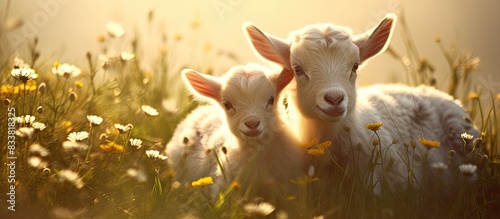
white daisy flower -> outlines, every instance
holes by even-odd
[[[36,118],[35,116],[27,115],[23,116],[16,117],[16,121],[18,124],[30,126],[35,120]]]
[[[29,147],[29,152],[33,154],[37,154],[42,157],[45,157],[49,155],[50,153],[48,149],[44,147],[39,144],[35,143]]]
[[[436,162],[438,163],[433,163],[432,162],[431,167],[437,170],[438,171],[443,171],[447,169],[448,167],[447,165],[441,162]]]
[[[16,135],[22,138],[31,138],[34,133],[35,129],[31,127],[22,127],[15,131],[15,133]]]
[[[108,22],[106,26],[108,34],[112,37],[113,37],[117,38],[123,36],[125,34],[125,30],[122,25],[118,24],[120,23],[112,22]]]
[[[129,140],[132,147],[133,146],[137,148],[135,149],[138,149],[142,147],[142,140],[140,139],[136,139],[132,138]]]
[[[146,150],[146,155],[150,158],[151,158],[155,160],[165,160],[169,157],[160,154],[160,152],[155,150]]]
[[[148,105],[142,105],[141,108],[141,110],[145,113],[150,116],[158,116],[159,114],[157,110],[152,107]]]
[[[470,134],[466,133],[463,133],[462,132],[461,137],[464,141],[468,141],[472,140],[474,136]]]
[[[42,169],[47,167],[47,162],[43,161],[43,159],[37,156],[32,156],[27,159],[27,163],[31,166],[38,169]]]
[[[120,124],[114,124],[114,126],[117,130],[119,133],[123,133],[128,132],[133,128],[133,125],[131,124],[124,125]]]
[[[77,173],[70,170],[61,170],[58,174],[61,182],[64,181],[68,181],[72,183],[79,189],[83,187],[84,185],[83,181],[82,180]]]
[[[89,134],[89,133],[85,131],[80,131],[82,132],[73,132],[68,135],[67,140],[71,141],[72,142],[79,142],[83,141],[88,138]]]
[[[469,177],[473,175],[476,171],[477,170],[477,166],[472,164],[463,164],[459,166],[459,170],[465,175],[463,176]]]
[[[103,119],[104,118],[94,115],[87,115],[87,118],[90,123],[90,125],[94,127],[100,125],[102,123]]]
[[[34,122],[31,126],[37,131],[41,131],[45,129],[46,127],[47,126],[43,123],[39,122]]]
[[[18,68],[13,68],[11,71],[11,75],[22,82],[22,83],[26,83],[28,80],[37,79],[38,76],[36,75],[34,70],[30,68],[22,67]]]
[[[147,176],[145,172],[137,169],[138,168],[130,168],[127,170],[127,174],[131,177],[134,178],[139,182],[146,182],[147,180]]]
[[[131,60],[135,58],[135,54],[127,52],[122,52],[120,55],[121,60],[126,61],[127,61]]]
[[[88,145],[85,144],[85,143],[77,141],[65,141],[62,143],[62,147],[66,150],[86,150],[88,149]]]
[[[255,203],[248,203],[243,206],[244,211],[250,216],[266,216],[270,214],[275,210],[275,206],[274,206],[269,203],[265,202],[262,202],[257,204]]]
[[[82,71],[80,71],[82,70],[74,65],[66,63],[62,63],[64,64],[59,64],[55,65],[52,69],[52,73],[61,76],[67,77],[67,78],[71,76],[76,77],[80,75]]]

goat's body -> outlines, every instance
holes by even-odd
[[[459,160],[464,155],[463,147],[464,143],[459,134],[466,132],[480,138],[480,132],[466,119],[468,115],[457,100],[442,92],[428,86],[410,87],[403,85],[377,85],[359,89],[357,98],[356,109],[342,120],[336,123],[328,123],[321,120],[302,117],[297,121],[298,133],[302,133],[304,141],[317,138],[323,141],[332,139],[331,153],[337,158],[339,163],[347,164],[351,167],[366,172],[368,160],[371,152],[379,146],[374,146],[373,141],[378,140],[372,131],[364,126],[369,123],[383,122],[382,127],[377,131],[382,149],[387,181],[390,187],[396,190],[401,190],[408,187],[408,168],[410,164],[414,178],[413,187],[423,187],[423,174],[422,160],[426,157],[427,174],[432,175],[430,164],[438,162],[448,163],[447,153],[451,150],[455,151]],[[429,150],[427,155],[427,149],[418,142],[419,138],[424,138],[441,142],[441,147]],[[374,182],[384,174],[379,166],[374,173]],[[375,186],[375,192],[380,194],[380,186]],[[450,183],[454,180],[450,177],[444,183]],[[455,160],[455,165],[462,162]],[[409,151],[410,157],[405,156]],[[467,148],[471,147],[470,141]]]

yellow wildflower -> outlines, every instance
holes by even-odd
[[[370,123],[366,125],[366,128],[375,132],[376,131],[383,125],[383,122],[380,122],[376,123]]]
[[[500,94],[497,94],[497,99],[500,100]]]
[[[174,35],[174,39],[175,41],[179,41],[183,39],[183,35],[180,33],[178,33]]]
[[[330,147],[331,145],[331,141],[326,141],[324,142],[323,142],[317,145],[317,148],[320,149],[325,149]]]
[[[296,196],[290,195],[288,197],[287,195],[287,200],[290,201],[294,201],[298,198]]]
[[[101,43],[105,41],[106,40],[106,36],[101,34],[102,35],[99,35],[96,37],[97,41]]]
[[[313,147],[313,146],[318,144],[318,139],[316,138],[312,140],[312,141],[301,145],[301,147],[305,149],[309,149],[309,148]]]
[[[487,134],[486,132],[482,132],[481,134],[481,138],[486,138]]]
[[[196,29],[199,28],[199,27],[201,24],[199,20],[196,20],[191,23],[191,27],[192,29]]]
[[[428,149],[435,148],[441,147],[440,146],[440,142],[438,141],[430,140],[423,138],[419,138],[419,143],[420,143]]]
[[[316,156],[323,155],[324,153],[324,148],[310,148],[312,149],[308,149],[307,151],[309,155]]]
[[[82,88],[84,86],[83,82],[79,81],[75,81],[74,84],[76,88]]]
[[[212,185],[213,184],[213,180],[211,176],[206,176],[208,177],[204,177],[192,182],[192,184],[191,182],[192,187],[201,187],[209,185]]]
[[[434,38],[434,40],[436,43],[440,43],[441,41],[441,36],[439,35],[435,35]]]
[[[108,153],[119,153],[123,152],[124,147],[123,146],[123,145],[116,144],[115,142],[110,142],[106,144],[101,144],[99,147],[104,151]]]
[[[66,128],[70,128],[72,126],[72,122],[70,121],[66,121],[63,123],[63,127]]]
[[[230,184],[230,188],[232,189],[235,188],[233,189],[237,189],[241,188],[241,184],[237,181],[234,181]]]
[[[479,94],[475,92],[471,92],[470,94],[469,92],[468,98],[474,100],[475,99],[479,99]]]
[[[59,61],[55,61],[53,64],[54,69],[55,68],[58,68],[60,64]]]
[[[312,177],[305,175],[307,176],[297,178],[297,180],[290,180],[291,183],[299,185],[305,185],[309,183],[312,183],[318,180],[318,178],[316,177]]]

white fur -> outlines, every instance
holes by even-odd
[[[304,157],[306,157],[305,150],[301,149],[297,139],[288,129],[280,118],[280,114],[277,108],[280,91],[278,84],[285,83],[282,87],[288,83],[291,78],[287,79],[263,67],[254,65],[232,67],[223,77],[213,77],[195,72],[191,70],[184,70],[183,73],[189,88],[194,95],[209,100],[212,104],[208,106],[202,106],[192,112],[184,121],[180,123],[171,140],[167,145],[166,152],[177,173],[187,169],[187,173],[179,173],[178,180],[191,181],[208,175],[213,177],[216,189],[220,189],[232,180],[237,180],[245,186],[253,186],[265,188],[273,184],[287,182],[303,174]],[[213,151],[217,154],[225,170],[228,175],[224,176],[218,167]],[[223,146],[227,149],[227,155],[221,152]],[[226,109],[227,101],[231,104],[232,108]],[[269,103],[271,96],[276,100]],[[251,129],[246,123],[256,127]],[[215,91],[204,92],[213,88]],[[204,77],[209,80],[203,82]],[[202,97],[200,91],[205,93]],[[191,73],[191,77],[185,76]]]
[[[292,33],[287,41],[262,32],[249,23],[245,24],[246,31],[256,51],[265,58],[295,72],[295,78],[290,84],[287,92],[291,110],[296,110],[298,115],[294,123],[296,132],[302,141],[309,141],[316,138],[321,141],[332,140],[331,153],[343,164],[360,170],[362,174],[368,172],[368,160],[373,148],[374,133],[365,127],[367,123],[383,122],[383,126],[377,132],[381,139],[385,172],[378,164],[373,177],[374,182],[383,178],[388,182],[389,188],[399,190],[407,188],[408,176],[407,164],[411,162],[415,178],[412,187],[423,188],[423,176],[422,159],[428,150],[418,142],[419,138],[441,141],[441,147],[429,151],[427,164],[447,161],[446,153],[453,149],[458,153],[456,157],[463,157],[463,142],[460,137],[461,133],[467,132],[478,138],[481,133],[469,122],[467,114],[458,102],[450,96],[431,87],[421,86],[414,88],[402,85],[379,85],[357,90],[356,86],[357,66],[382,52],[387,46],[395,21],[395,15],[388,15],[375,29],[359,36],[352,36],[350,29],[330,24],[311,25]],[[410,159],[401,156],[405,154],[405,145],[416,145],[414,155]],[[379,182],[374,188],[374,193],[381,194],[381,186]],[[411,146],[409,151],[413,154]],[[430,176],[426,178],[432,180]]]

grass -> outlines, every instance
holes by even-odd
[[[26,62],[17,61],[17,67],[28,66],[36,71],[38,78],[29,80],[11,75],[14,57],[3,54],[0,68],[1,98],[0,113],[1,145],[15,145],[15,172],[10,171],[9,166],[2,167],[0,182],[3,203],[7,203],[9,186],[15,186],[15,212],[11,212],[2,204],[1,215],[20,218],[225,218],[262,217],[272,211],[268,217],[288,218],[494,218],[499,216],[497,210],[500,204],[499,113],[500,96],[477,89],[470,83],[480,59],[467,50],[459,50],[455,45],[447,49],[440,38],[434,39],[449,63],[449,73],[436,71],[431,62],[419,55],[404,18],[399,17],[407,51],[402,56],[392,47],[388,53],[400,61],[408,76],[408,83],[413,85],[424,84],[436,86],[435,74],[451,74],[452,82],[443,90],[463,100],[464,106],[483,133],[475,143],[487,156],[476,163],[477,170],[470,176],[457,165],[451,165],[452,152],[449,157],[451,163],[444,165],[456,178],[455,199],[444,199],[436,194],[442,189],[439,184],[428,190],[407,189],[396,193],[386,189],[381,197],[372,194],[373,178],[350,173],[339,165],[332,165],[333,172],[310,171],[309,175],[293,180],[298,192],[277,197],[282,202],[273,210],[276,204],[254,197],[251,190],[234,181],[214,200],[209,197],[210,180],[204,179],[194,184],[174,181],[175,173],[161,155],[176,125],[196,104],[189,103],[187,94],[175,85],[179,83],[178,73],[182,67],[213,69],[209,64],[198,66],[206,61],[192,59],[190,63],[177,63],[175,46],[190,41],[179,35],[161,34],[160,46],[173,50],[160,49],[147,70],[141,64],[143,59],[140,55],[142,41],[133,38],[129,43],[132,53],[98,58],[98,54],[108,54],[109,50],[121,51],[121,38],[111,34],[98,36],[99,51],[87,53],[83,59],[88,65],[63,71],[59,75],[51,72],[65,65],[56,59],[40,60],[41,52],[37,50],[37,38],[28,44]],[[354,164],[368,167],[372,174],[379,163],[389,164],[382,169],[390,169],[390,162],[384,161],[382,144],[396,144],[397,142],[381,142],[376,130],[383,124],[372,124],[367,126],[374,134],[374,149],[368,164]],[[399,156],[406,162],[410,174],[414,165],[411,161],[415,145],[406,145],[406,153]],[[216,58],[215,51],[189,43],[195,53]],[[318,146],[312,159],[333,159],[332,155]],[[9,147],[1,147],[1,163],[9,163]],[[87,119],[88,115],[97,115],[103,122]],[[14,116],[7,112],[14,112],[19,119],[15,125],[11,122]],[[419,183],[409,174],[408,181],[408,185]],[[234,55],[225,51],[222,55],[234,59]],[[9,144],[6,133],[16,139]],[[132,144],[131,139],[141,139],[140,148],[136,140]],[[143,109],[144,105],[152,106],[153,110]],[[8,181],[13,172],[16,181]],[[148,22],[155,22],[151,12]],[[43,123],[46,127],[42,129],[36,122]],[[33,122],[26,115],[35,116]],[[77,137],[75,132],[86,132]],[[195,23],[191,26],[195,29],[200,25]],[[430,151],[433,143],[428,141]]]

